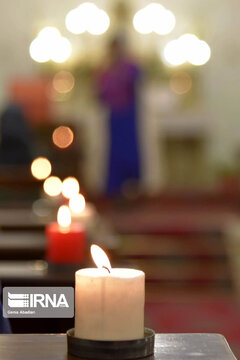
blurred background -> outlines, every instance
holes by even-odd
[[[84,223],[87,240],[86,252],[79,265],[89,265],[89,244],[99,242],[108,253],[113,266],[126,266],[142,269],[146,274],[146,325],[164,333],[213,332],[225,335],[235,353],[240,355],[240,310],[239,306],[240,282],[240,149],[239,97],[240,51],[238,44],[240,26],[237,16],[240,10],[239,1],[167,0],[153,3],[149,0],[114,1],[104,0],[88,3],[72,0],[66,2],[39,0],[24,0],[16,6],[16,2],[0,3],[1,32],[0,83],[0,276],[3,286],[74,286],[74,264],[55,264],[44,255],[49,246],[49,235],[44,232],[51,222],[56,221],[58,208],[62,205],[69,206],[75,222]],[[71,327],[71,319],[11,319],[12,332],[62,332]]]

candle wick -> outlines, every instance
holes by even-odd
[[[110,273],[110,269],[108,267],[104,266],[101,267],[105,269]]]

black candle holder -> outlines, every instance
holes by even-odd
[[[149,356],[154,353],[154,347],[155,333],[152,329],[144,328],[144,338],[134,340],[108,341],[91,340],[78,338],[74,336],[74,329],[67,330],[68,353],[77,357],[82,358],[100,360],[119,360],[136,359]]]

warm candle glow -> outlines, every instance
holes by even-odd
[[[32,41],[29,48],[29,52],[32,59],[37,62],[42,63],[46,62],[51,60],[58,63],[62,63],[66,61],[70,57],[72,50],[72,46],[70,42],[66,37],[62,37],[58,29],[54,27],[46,27],[41,30],[37,37]]]
[[[68,147],[72,144],[74,137],[74,135],[71,129],[67,126],[58,126],[54,131],[52,135],[52,140],[55,145],[56,146],[62,149],[64,149]]]
[[[52,169],[50,161],[46,158],[42,157],[38,157],[32,162],[31,166],[31,170],[32,174],[35,178],[39,180],[43,180],[49,176],[51,172]]]
[[[78,194],[80,189],[80,187],[77,179],[73,177],[69,177],[65,179],[64,180],[62,186],[62,193],[64,197],[69,199],[74,196]]]
[[[87,2],[81,4],[76,8],[71,10],[67,15],[65,21],[67,29],[71,32],[75,34],[79,34],[83,33],[87,31],[93,35],[100,35],[108,30],[110,24],[110,20],[108,14],[103,10],[99,8],[93,3]]]
[[[86,205],[84,196],[82,194],[78,194],[69,199],[69,207],[72,213],[76,215],[79,214],[81,214],[85,208],[85,204]]]
[[[46,194],[53,197],[57,196],[61,193],[62,187],[62,183],[60,179],[58,177],[54,176],[51,176],[45,180],[43,186],[43,188]]]
[[[104,268],[108,270],[110,273],[111,267],[111,265],[107,255],[106,254],[99,246],[94,244],[95,245],[91,245],[91,255],[93,260],[98,268]]]
[[[61,205],[58,211],[57,217],[57,221],[62,230],[64,231],[68,230],[68,229],[71,224],[71,214],[69,209],[68,206],[64,205]]]
[[[62,70],[55,74],[54,78],[53,79],[52,85],[55,91],[56,91],[61,94],[65,94],[70,92],[73,88],[75,83],[75,81],[74,77],[71,72]]]

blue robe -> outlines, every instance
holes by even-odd
[[[140,176],[140,165],[137,126],[136,105],[135,93],[137,81],[139,77],[139,69],[134,63],[121,59],[120,61],[108,67],[102,74],[99,84],[100,97],[110,110],[109,127],[110,147],[108,176],[106,190],[107,194],[117,194],[121,192],[123,186],[127,180],[138,180]]]

